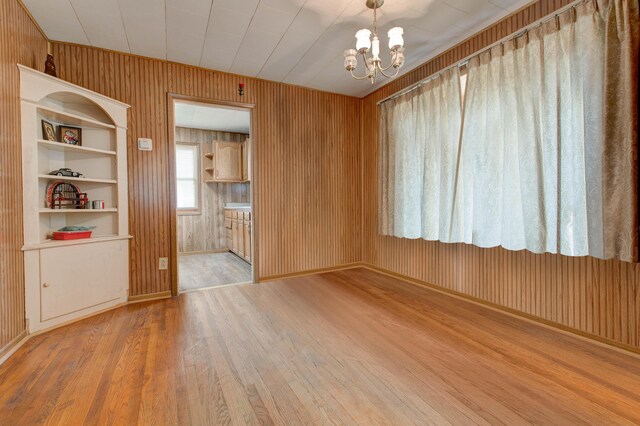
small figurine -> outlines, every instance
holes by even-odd
[[[57,77],[57,73],[53,55],[52,54],[52,49],[50,41],[47,46],[47,58],[45,64],[45,69],[44,71],[45,73],[54,77]]]

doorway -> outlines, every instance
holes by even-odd
[[[255,246],[254,230],[255,218],[253,206],[252,152],[253,148],[252,134],[251,105],[231,105],[191,99],[170,95],[170,124],[172,168],[172,241],[171,260],[173,268],[172,294],[235,284],[254,282]]]

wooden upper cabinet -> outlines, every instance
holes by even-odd
[[[242,145],[242,178],[244,182],[248,182],[251,180],[250,161],[250,140],[248,137]]]
[[[226,142],[216,141],[214,150],[215,168],[214,181],[221,182],[238,182],[242,181],[242,144],[235,142]]]

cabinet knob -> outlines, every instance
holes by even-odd
[[[49,288],[49,283],[45,283],[47,282],[43,283],[43,287],[47,288],[48,286]]]

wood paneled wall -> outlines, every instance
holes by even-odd
[[[21,249],[23,244],[21,148],[20,129],[19,73],[16,64],[18,63],[42,70],[46,56],[46,40],[16,0],[0,0],[0,203],[0,356],[7,347],[25,331],[24,290],[24,267]]]
[[[250,183],[220,183],[204,182],[201,176],[201,212],[197,214],[179,215],[177,219],[178,247],[178,253],[205,252],[226,249],[227,245],[226,238],[226,229],[224,223],[224,208],[227,203],[248,203],[250,199]],[[200,147],[200,156],[204,154],[203,144],[210,144],[214,141],[244,142],[249,135],[245,134],[226,132],[176,127],[175,132],[175,143],[184,142],[197,143]]]
[[[568,0],[540,0],[385,86],[363,100],[87,47],[55,43],[54,48],[59,77],[133,105],[129,112],[129,174],[131,249],[131,296],[169,292],[171,272],[158,270],[158,258],[169,256],[170,236],[167,93],[173,93],[211,99],[255,104],[253,136],[257,191],[254,208],[259,216],[259,277],[264,278],[360,261],[571,328],[628,346],[640,347],[640,267],[622,262],[477,248],[472,246],[381,237],[377,232],[377,101],[439,70],[566,4]],[[2,146],[0,165],[0,351],[24,332],[24,290],[22,246],[19,90],[16,62],[41,69],[47,42],[15,0],[0,0],[0,142]],[[135,142],[139,136],[154,139],[154,151],[137,151]],[[245,97],[236,94],[239,82],[246,83]]]
[[[170,236],[167,93],[171,93],[215,100],[255,104],[252,140],[255,166],[254,181],[256,188],[254,207],[258,219],[257,238],[260,257],[258,275],[262,278],[356,262],[361,258],[359,227],[361,200],[359,162],[359,99],[156,60],[82,46],[55,43],[54,52],[61,78],[130,104],[128,137],[130,213],[130,231],[134,238],[131,244],[131,295],[136,296],[170,291],[171,271],[158,270],[158,258],[169,256]],[[153,138],[154,151],[137,151],[135,141],[140,137]],[[245,82],[245,95],[240,97],[236,91],[240,82]]]
[[[525,251],[514,252],[499,248],[485,249],[463,244],[450,244],[386,237],[378,235],[377,178],[378,101],[493,43],[569,3],[564,0],[541,0],[496,24],[363,99],[361,104],[364,182],[363,199],[364,222],[363,260],[378,267],[497,305],[533,316],[569,328],[623,345],[640,348],[640,265],[621,262],[546,254],[538,255]]]

